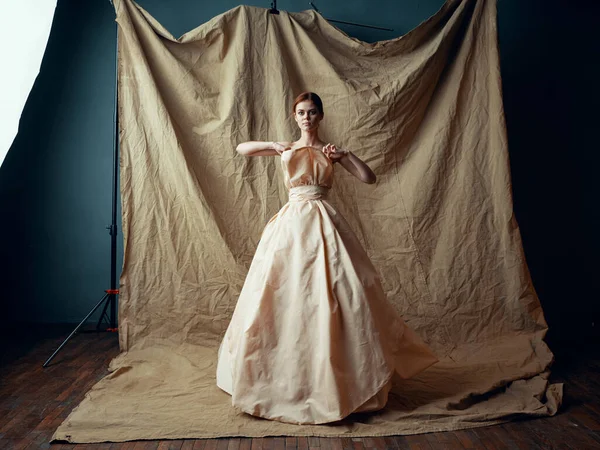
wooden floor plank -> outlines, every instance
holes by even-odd
[[[308,438],[306,437],[298,437],[297,440],[298,450],[307,450],[308,448]]]
[[[298,447],[298,441],[297,437],[286,437],[285,440],[285,449],[288,450],[296,450]]]
[[[429,433],[426,435],[432,448],[441,448],[449,450],[464,450],[465,447],[462,444],[459,439],[455,436],[453,432],[442,432],[438,433]]]
[[[405,436],[393,436],[389,439],[393,439],[395,443],[396,448],[399,450],[406,450],[410,448],[410,446]]]
[[[343,447],[342,442],[340,438],[330,438],[329,441],[331,450],[343,450]]]
[[[331,450],[331,438],[328,438],[323,437],[319,438],[320,445],[320,449],[323,450]]]
[[[307,439],[309,448],[315,448],[319,447],[320,449],[320,439],[317,437],[308,437]]]
[[[356,450],[364,450],[365,448],[362,439],[353,439],[353,449]]]
[[[349,450],[353,449],[353,446],[352,439],[348,437],[344,437],[340,439],[342,445],[342,449],[345,450]]]
[[[205,442],[204,450],[217,450],[218,444],[218,439],[206,439]],[[192,443],[192,447],[190,448],[193,448],[193,441],[189,441]]]
[[[193,450],[194,444],[195,444],[195,440],[191,439],[187,439],[183,441],[181,448],[181,450]]]
[[[228,443],[226,449],[229,450],[239,450],[240,446],[241,439],[239,438],[234,438],[227,440],[223,440]],[[193,450],[197,450],[195,446]],[[200,443],[200,440],[196,441]]]

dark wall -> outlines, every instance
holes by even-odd
[[[19,133],[0,171],[0,234],[2,241],[2,306],[11,322],[78,322],[102,296],[110,281],[110,237],[105,227],[110,224],[111,205],[115,47],[114,11],[108,1],[59,0],[42,68],[21,118]],[[600,191],[596,174],[600,160],[594,122],[598,120],[599,93],[596,80],[600,78],[599,38],[593,30],[599,24],[600,6],[593,0],[580,1],[498,0],[500,50],[516,214],[521,228],[526,253],[532,275],[553,333],[556,338],[592,334],[599,310],[595,288],[600,221],[596,207]],[[330,0],[316,3],[325,17],[392,28],[393,32],[337,25],[350,35],[369,42],[401,36],[437,11],[443,0],[406,1]],[[202,2],[187,0],[142,0],[138,1],[176,37],[240,3],[236,1]],[[278,8],[298,12],[309,7],[306,1],[278,1]],[[122,261],[121,237],[119,233],[118,267]],[[269,7],[270,1],[248,3],[255,6]]]
[[[550,337],[555,340],[567,340],[585,337],[598,337],[600,297],[595,285],[599,277],[600,217],[598,210],[600,191],[600,153],[596,130],[599,119],[600,95],[598,84],[600,77],[600,3],[594,0],[559,1],[530,0],[523,2],[500,0],[498,4],[499,37],[504,100],[513,183],[515,211],[521,230],[528,264],[550,326]]]

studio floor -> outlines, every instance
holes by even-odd
[[[203,450],[310,449],[402,449],[421,450],[444,449],[545,449],[572,449],[577,450],[600,449],[600,350],[594,345],[583,346],[572,342],[550,345],[556,356],[551,381],[565,383],[564,403],[559,413],[554,417],[516,421],[500,425],[450,432],[376,438],[261,438],[147,441],[95,444],[49,444],[53,432],[96,382],[106,375],[109,361],[119,353],[117,333],[84,332],[76,335],[45,369],[42,365],[72,329],[72,325],[38,325],[32,324],[1,330],[0,353],[0,449],[199,449]]]

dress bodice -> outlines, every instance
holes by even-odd
[[[281,163],[284,174],[284,181],[287,188],[289,189],[300,186],[315,185],[330,189],[333,183],[333,165],[329,159],[322,151],[312,147],[302,147],[295,149],[286,151],[281,154]]]

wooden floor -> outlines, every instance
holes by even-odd
[[[118,352],[117,336],[113,333],[84,333],[76,335],[59,354],[48,368],[43,369],[42,364],[73,327],[34,325],[0,333],[0,449],[199,449],[204,450],[309,449],[412,449],[416,450],[447,449],[572,449],[577,450],[600,449],[600,352],[595,345],[586,350],[579,345],[567,345],[563,348],[553,347],[556,357],[552,380],[565,383],[565,403],[560,413],[554,417],[513,422],[501,425],[451,432],[379,438],[286,438],[153,441],[95,444],[49,444],[53,432],[79,402],[90,387],[107,374],[108,363]]]

